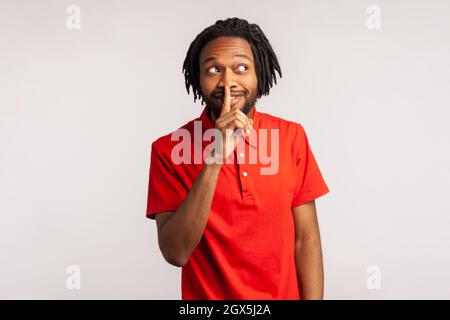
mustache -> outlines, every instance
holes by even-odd
[[[224,95],[224,91],[222,90],[218,91],[214,91],[210,96],[211,97],[223,97]],[[235,90],[237,91],[230,91],[230,94],[233,95],[242,95],[246,96],[247,95],[247,91],[239,91]]]

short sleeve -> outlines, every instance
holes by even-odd
[[[304,128],[298,123],[298,129],[294,145],[297,155],[296,159],[297,163],[297,180],[291,207],[293,208],[299,206],[315,199],[329,192],[329,189],[322,175],[316,160],[313,154]]]
[[[160,212],[169,211],[175,211],[182,203],[188,192],[183,184],[177,176],[173,168],[169,157],[163,155],[161,151],[156,146],[156,142],[152,143],[150,162],[149,178],[147,204],[146,217],[151,219],[155,219],[155,214]]]

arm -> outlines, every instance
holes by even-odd
[[[158,231],[158,240],[161,251],[166,261],[173,265],[180,267],[186,264],[191,254],[200,241],[207,222],[212,200],[221,166],[220,164],[205,164],[188,194],[178,209],[174,212],[163,212],[156,215],[156,219]]]
[[[220,172],[221,164],[235,149],[237,141],[237,135],[230,136],[226,134],[228,129],[249,129],[251,121],[238,109],[230,110],[231,98],[230,87],[224,88],[224,103],[220,117],[215,122],[215,127],[222,132],[223,151],[213,155],[216,159],[221,161],[211,164],[205,164],[200,172],[191,189],[179,207],[175,212],[165,212],[157,214],[156,218],[158,230],[158,240],[161,251],[166,261],[173,265],[181,267],[187,263],[192,253],[200,242],[207,223],[212,201],[215,191],[218,178]]]
[[[313,200],[309,202],[292,209],[295,226],[295,261],[301,298],[307,300],[319,300],[323,299],[324,283],[323,264],[320,235],[316,212],[315,201]]]

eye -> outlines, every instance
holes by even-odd
[[[208,74],[209,73],[215,73],[219,71],[217,67],[215,66],[213,66],[207,69]]]
[[[239,65],[237,69],[239,72],[243,72],[247,71],[248,67],[245,65]]]

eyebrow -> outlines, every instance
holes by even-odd
[[[250,57],[247,54],[243,53],[236,53],[231,57],[239,57],[247,59],[250,63],[252,61]],[[213,55],[208,57],[203,60],[202,65],[203,65],[209,62],[217,59],[217,56]]]

